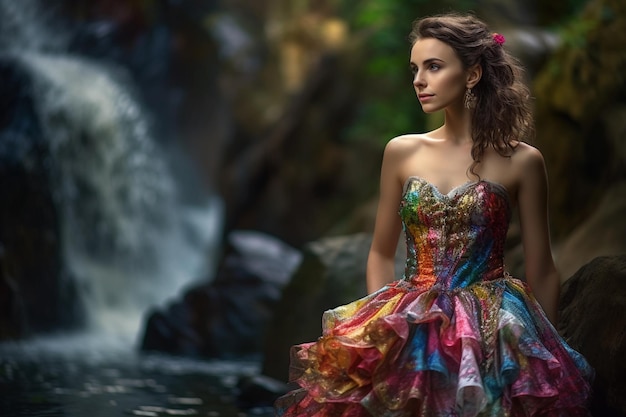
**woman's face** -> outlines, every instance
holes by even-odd
[[[423,38],[416,41],[411,50],[410,65],[414,75],[413,84],[418,98],[425,113],[432,113],[450,107],[463,108],[463,98],[466,88],[467,77],[461,61],[451,47],[445,43],[433,38]]]

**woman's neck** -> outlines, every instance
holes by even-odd
[[[444,136],[448,141],[458,144],[468,143],[472,141],[471,128],[471,112],[464,108],[454,109],[449,108],[445,110],[445,119],[444,124],[441,129]]]

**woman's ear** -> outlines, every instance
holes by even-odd
[[[479,64],[475,64],[467,70],[466,87],[470,89],[474,87],[480,80],[482,76],[482,68]]]

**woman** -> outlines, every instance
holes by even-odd
[[[296,346],[292,352],[291,377],[302,387],[276,401],[277,414],[287,416],[569,416],[588,415],[585,405],[589,396],[592,371],[582,356],[570,348],[555,331],[560,280],[551,255],[547,211],[547,179],[542,153],[522,141],[530,134],[532,124],[527,90],[520,81],[520,69],[503,48],[504,37],[490,32],[484,23],[474,17],[450,14],[421,19],[413,25],[410,61],[415,91],[424,112],[445,111],[445,124],[432,132],[395,137],[386,146],[382,163],[379,206],[367,268],[368,296],[323,314],[323,336],[316,342]],[[525,258],[526,282],[509,276],[504,269],[504,243],[513,208],[518,207]],[[395,246],[401,231],[405,233],[408,251],[404,278],[393,282]]]

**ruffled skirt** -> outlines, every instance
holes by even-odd
[[[302,387],[280,398],[275,405],[277,416],[312,417],[519,416],[588,416],[586,404],[590,395],[593,371],[582,356],[567,345],[547,319],[525,283],[516,279],[506,277],[453,290],[433,287],[426,291],[417,290],[409,281],[397,281],[366,297],[323,313],[323,335],[315,342],[294,346],[291,353],[290,379]]]

